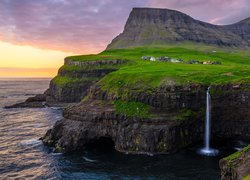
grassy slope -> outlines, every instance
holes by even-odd
[[[103,89],[116,94],[124,93],[132,89],[135,90],[141,91],[153,89],[164,83],[173,84],[180,84],[197,83],[209,85],[214,84],[239,83],[250,83],[250,52],[246,51],[241,51],[233,49],[219,49],[215,47],[204,46],[200,46],[189,44],[183,44],[180,46],[175,46],[171,45],[167,46],[149,47],[137,47],[125,49],[108,50],[96,55],[88,55],[69,57],[68,58],[78,61],[107,60],[118,59],[131,60],[135,62],[121,68],[117,71],[110,74],[103,78],[99,83],[102,85]],[[207,60],[216,61],[220,61],[223,65],[204,65],[158,62],[143,61],[140,57],[148,55],[156,57],[165,56],[176,58],[180,58],[186,61],[193,59],[203,61]]]
[[[244,153],[250,150],[250,143],[249,145],[241,150],[234,153],[224,158],[226,160],[230,162],[234,161],[236,159]]]
[[[125,115],[129,117],[135,117],[148,118],[150,117],[149,110],[149,106],[142,103],[136,102],[129,102],[118,100],[116,101],[114,101],[115,108],[117,113]]]
[[[129,63],[115,66],[118,70],[105,76],[99,82],[103,90],[116,95],[118,97],[124,101],[115,101],[114,104],[118,113],[130,116],[143,117],[141,118],[149,117],[149,106],[136,102],[126,102],[128,92],[133,91],[145,91],[149,92],[163,84],[193,84],[193,83],[210,85],[215,84],[240,83],[250,83],[250,52],[241,50],[231,49],[224,49],[202,45],[196,45],[188,43],[183,44],[148,47],[138,47],[123,49],[108,50],[96,55],[86,55],[67,57],[72,60],[79,61],[113,60],[115,59],[130,60]],[[213,61],[220,61],[222,65],[183,64],[177,63],[157,62],[145,61],[141,60],[141,56],[155,56],[153,57],[167,56],[173,58],[180,58],[186,61],[193,59],[204,61],[208,60]],[[110,65],[104,65],[100,66],[96,66],[84,67],[88,69],[111,68]],[[63,68],[73,72],[82,68],[71,66],[64,66]],[[190,111],[182,112],[183,116],[176,117],[178,120],[190,115]]]

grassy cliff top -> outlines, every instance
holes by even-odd
[[[246,50],[230,49],[223,49],[216,47],[201,45],[196,45],[187,43],[187,44],[176,45],[158,46],[136,47],[121,49],[107,50],[95,55],[86,55],[67,57],[69,59],[76,61],[87,61],[110,60],[115,60],[119,59],[124,60],[129,60],[133,62],[125,65],[115,72],[109,74],[99,81],[99,83],[104,90],[115,93],[122,90],[124,94],[128,90],[144,90],[153,89],[163,84],[175,85],[176,84],[203,84],[207,85],[216,84],[241,83],[250,83],[250,52]],[[184,63],[158,62],[154,62],[146,60],[141,60],[141,56],[151,56],[158,57],[167,56],[173,58],[178,58],[184,60]],[[222,63],[219,65],[189,64],[185,62],[190,60],[207,61],[217,61]]]

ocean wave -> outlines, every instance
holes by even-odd
[[[54,156],[60,156],[64,154],[62,153],[57,153],[54,152],[50,154]]]
[[[37,139],[30,139],[28,140],[24,140],[20,142],[20,145],[25,146],[37,146],[42,144],[42,141]]]
[[[84,156],[83,155],[83,159],[88,162],[97,162],[97,160],[95,160],[88,158]]]
[[[53,110],[61,110],[63,108],[59,107],[49,107]]]

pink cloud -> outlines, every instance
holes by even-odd
[[[121,32],[126,21],[128,15],[133,6],[139,6],[141,3],[133,2],[126,2],[122,0],[70,0],[21,0],[4,0],[0,2],[0,40],[23,45],[21,44],[36,46],[36,47],[68,51],[76,53],[93,53],[103,50],[106,46],[117,34]]]
[[[197,19],[218,24],[228,24],[236,22],[250,16],[250,4],[248,0],[159,0],[135,0],[131,1],[117,0],[29,0],[0,0],[0,40],[16,44],[27,45],[43,48],[74,52],[82,54],[87,53],[95,53],[103,50],[110,41],[122,31],[127,18],[133,7],[140,7],[144,6],[174,9],[181,11]]]

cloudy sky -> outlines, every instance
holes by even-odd
[[[65,54],[83,54],[101,52],[111,40],[122,31],[129,13],[133,7],[152,7],[173,9],[181,11],[197,19],[216,24],[228,24],[236,22],[245,18],[250,17],[250,0],[0,0],[0,51],[2,50],[1,45],[7,48],[7,46],[15,52],[17,47],[24,46],[28,48],[36,48],[46,54],[46,49],[58,54],[51,56],[50,62],[55,57],[55,61],[59,62],[57,58],[62,59]],[[7,65],[3,63],[3,58],[9,58],[8,53],[4,57],[0,54],[0,67],[10,67],[15,66],[9,62]],[[37,63],[37,66],[33,65],[32,68],[40,68],[40,61],[34,59],[32,64]],[[16,63],[15,67],[19,67],[18,63],[22,60],[17,60],[13,63]],[[53,64],[53,67],[59,66],[62,60],[57,64]],[[43,64],[41,68],[50,68],[52,65],[47,67]],[[62,55],[58,55],[59,51]]]

